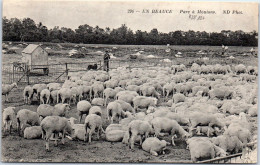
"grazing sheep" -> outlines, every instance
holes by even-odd
[[[33,95],[33,88],[30,86],[26,86],[24,89],[23,95],[24,97],[24,103],[27,104],[31,104]]]
[[[37,109],[37,113],[38,113],[40,121],[42,121],[42,119],[48,116],[52,116],[54,111],[54,107],[48,104],[42,104],[40,105],[39,105]]]
[[[245,65],[241,64],[237,65],[236,65],[234,69],[236,74],[247,73],[247,70]]]
[[[216,157],[217,156],[226,156],[226,152],[225,152],[218,147],[213,144],[210,140],[203,138],[191,138],[187,140],[187,143],[189,147],[191,156],[191,159],[193,163],[197,162],[199,160],[212,159]]]
[[[41,126],[33,126],[31,127],[26,127],[24,130],[24,138],[27,139],[38,139],[42,137],[42,131]]]
[[[144,97],[145,96],[150,96],[154,97],[159,98],[160,94],[156,91],[155,87],[146,85],[142,85],[140,88],[140,90]]]
[[[92,106],[89,110],[89,114],[95,114],[102,117],[102,111],[100,107],[98,106]]]
[[[104,106],[104,99],[102,98],[94,98],[91,102],[92,105],[99,106]]]
[[[110,102],[107,107],[107,114],[108,120],[111,120],[111,125],[113,122],[115,117],[118,117],[119,119],[119,121],[126,116],[126,114],[123,110],[120,103],[116,102]]]
[[[46,104],[50,103],[49,102],[50,98],[50,91],[47,89],[43,89],[40,93],[40,103],[41,103],[45,104],[45,97],[46,99]]]
[[[223,88],[217,88],[209,91],[209,95],[211,99],[217,98],[222,100],[225,99],[231,99],[233,94],[233,90],[232,92],[229,88],[225,87],[221,87]]]
[[[2,117],[3,115],[3,124],[4,130],[6,133],[9,129],[9,133],[11,133],[12,125],[13,121],[14,123],[15,117],[15,113],[14,111],[15,107],[8,107],[4,109],[3,112]]]
[[[131,114],[135,114],[135,111],[133,107],[128,103],[122,100],[115,100],[117,101],[113,101],[119,103],[121,106],[124,112],[128,112],[126,111],[133,113]]]
[[[176,104],[180,102],[184,102],[185,100],[185,95],[180,93],[176,93],[178,94],[174,94],[172,98],[173,99],[173,103]]]
[[[17,88],[17,83],[11,83],[13,84],[8,85],[10,84],[2,84],[2,95],[5,95],[5,101],[9,101],[8,98],[9,93],[10,93],[13,88]]]
[[[62,144],[66,143],[65,142],[64,137],[65,139],[65,133],[73,134],[73,129],[67,119],[63,117],[57,116],[48,116],[42,120],[40,125],[42,130],[42,137],[44,137],[46,142],[46,150],[49,151],[49,142],[50,138],[53,133],[62,133]],[[55,146],[57,146],[57,140],[55,140]]]
[[[130,144],[130,148],[133,149],[134,147],[134,143],[138,137],[138,135],[145,136],[145,139],[148,138],[148,135],[153,133],[153,130],[151,125],[146,121],[136,120],[132,120],[128,125],[126,133],[125,132],[124,138],[122,142],[126,144]]]
[[[89,113],[89,109],[91,108],[91,104],[87,101],[83,100],[77,103],[77,109],[79,116],[79,124],[81,121],[82,117],[84,114],[88,115]]]
[[[217,137],[213,137],[211,140],[213,143],[221,148],[226,152],[231,152],[229,153],[235,154],[242,150],[243,145],[241,141],[239,140],[237,136],[236,136],[221,135]]]
[[[209,114],[209,113],[207,114],[199,112],[192,112],[194,113],[190,114],[190,121],[191,125],[190,130],[193,130],[196,126],[200,125],[201,126],[207,126],[211,127],[215,126],[220,128],[224,128],[224,124],[217,119],[213,114]],[[207,136],[209,137],[209,130]]]
[[[137,96],[133,99],[134,109],[136,112],[138,108],[146,108],[146,109],[150,106],[156,106],[157,104],[157,99],[152,97],[141,96]]]
[[[200,86],[194,86],[192,89],[192,96],[195,96],[196,95],[198,91],[203,91],[202,96],[207,96],[209,91],[209,88],[208,87]]]
[[[117,93],[116,96],[117,100],[122,100],[132,105],[133,103],[133,99],[137,96],[139,96],[137,92],[133,91],[121,91]]]
[[[66,116],[66,112],[70,110],[70,105],[69,104],[65,104],[59,103],[58,105],[57,103],[54,107],[54,111],[52,115],[54,116],[58,116],[65,117]]]
[[[172,145],[176,146],[175,145],[174,140],[174,135],[177,133],[181,135],[181,137],[185,139],[189,137],[190,136],[189,133],[184,130],[177,122],[177,121],[169,119],[170,118],[164,117],[155,117],[151,122],[151,123],[153,127],[155,132],[155,136],[163,136],[162,132],[170,133],[172,136]]]
[[[223,135],[234,136],[238,137],[238,138],[243,144],[244,145],[249,142],[250,142],[251,138],[252,138],[251,133],[247,128],[240,127],[242,126],[240,125],[236,125],[232,123],[233,124],[230,124],[228,128],[225,131]]]
[[[23,110],[19,110],[16,116],[17,122],[17,131],[19,135],[21,135],[20,133],[24,131],[25,127],[29,126],[27,125],[34,126],[38,126],[40,123],[39,117],[37,112],[35,112],[25,109],[21,109]]]
[[[103,84],[101,83],[94,83],[91,87],[91,95],[92,97],[92,92],[94,92],[94,94],[93,98],[95,98],[99,96],[99,92],[102,96],[100,97],[104,98],[104,95],[103,97],[104,94],[103,95],[104,88]]]
[[[161,152],[164,154],[164,150],[166,149],[167,142],[164,140],[159,140],[158,138],[154,137],[150,137],[146,139],[145,140],[142,144],[142,149],[147,152],[148,152],[153,155],[156,156],[158,156],[158,153]]]
[[[102,127],[102,118],[99,116],[95,114],[89,114],[85,119],[85,127],[86,133],[84,141],[86,141],[86,139],[87,135],[89,139],[88,141],[90,144],[92,135],[97,129],[97,138],[99,139],[100,134],[101,136],[101,130],[104,134],[105,132]]]
[[[105,101],[105,106],[107,105],[107,101],[110,97],[111,98],[115,99],[116,95],[116,93],[114,89],[110,88],[106,88],[103,93],[103,98]]]
[[[199,135],[210,135],[207,137],[214,136],[216,134],[217,135],[221,133],[211,127],[205,126],[197,126],[196,130],[196,134]]]

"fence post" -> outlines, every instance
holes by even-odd
[[[69,64],[65,63],[65,70],[67,78],[68,80],[68,65]]]
[[[26,70],[25,68],[27,80],[28,86],[30,83],[29,75],[30,77],[29,72],[29,68],[26,64],[25,66]]]
[[[14,62],[13,65],[13,73],[11,83],[15,82],[14,81],[14,79],[15,75],[14,77],[15,72],[14,67]],[[9,78],[9,80],[10,80],[10,79]]]

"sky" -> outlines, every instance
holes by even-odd
[[[108,27],[113,28],[117,28],[124,24],[134,31],[138,30],[149,31],[154,28],[158,28],[158,31],[167,33],[172,31],[181,30],[186,31],[190,30],[212,32],[219,32],[222,30],[241,30],[248,32],[255,30],[258,31],[258,3],[252,3],[218,2],[180,2],[154,1],[150,2],[144,1],[130,1],[126,2],[120,1],[87,1],[79,0],[75,1],[61,0],[3,0],[3,11],[2,15],[8,18],[13,18],[15,17],[21,19],[29,17],[33,19],[36,23],[42,22],[49,29],[55,26],[72,28],[74,30],[80,25],[87,24],[93,27],[98,26],[102,28]],[[198,14],[197,10],[210,11],[215,11],[215,14]],[[167,10],[172,13],[151,13],[154,10]],[[229,10],[230,14],[223,14],[223,10]],[[129,8],[130,9],[134,10],[134,13],[128,13]],[[142,13],[143,10],[149,10],[149,13]],[[244,14],[237,14],[237,12],[241,12]],[[191,13],[194,9],[195,14]],[[234,11],[238,11],[233,14],[231,13]],[[185,12],[182,11],[190,11],[190,13]],[[190,19],[195,17],[197,19]]]

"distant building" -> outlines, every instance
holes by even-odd
[[[40,45],[30,44],[22,51],[22,62],[24,63],[28,63],[26,64],[30,66],[33,65],[48,65],[48,55],[47,51],[43,49]]]

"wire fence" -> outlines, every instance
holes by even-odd
[[[14,82],[32,84],[41,83],[60,82],[64,82],[69,74],[75,72],[86,72],[89,70],[87,66],[97,64],[97,69],[100,70],[104,68],[103,65],[104,65],[102,61],[90,61],[88,62],[84,62],[56,64],[50,64],[46,66],[35,65],[29,67],[24,64],[18,63],[11,63],[7,64],[7,63],[2,64],[2,83],[10,84]],[[158,58],[136,59],[123,59],[125,60],[111,59],[110,62],[110,69],[115,69],[119,67],[125,67],[130,69],[133,68],[146,68],[158,66],[163,67],[168,67],[179,64],[183,64],[187,67],[190,67],[194,63],[210,65],[219,64],[224,65],[228,64],[232,66],[233,65],[242,64],[247,65],[257,66],[257,59],[253,60],[249,58],[237,58],[231,59],[222,57],[216,58],[202,58],[186,57],[180,58],[172,57],[170,58]]]

